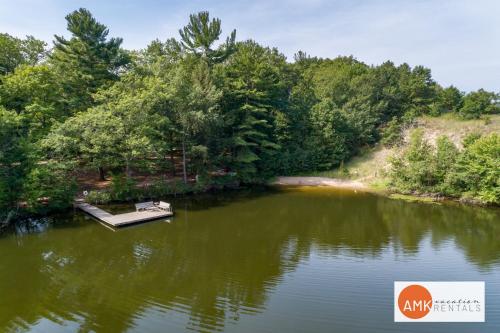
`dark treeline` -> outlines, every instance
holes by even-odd
[[[482,90],[465,94],[454,87],[443,88],[432,79],[430,70],[422,66],[396,65],[389,61],[377,66],[370,66],[351,57],[320,59],[299,51],[291,63],[275,48],[264,47],[252,40],[236,41],[236,30],[227,35],[222,33],[220,20],[210,18],[207,11],[192,15],[177,39],[155,40],[144,50],[130,51],[122,48],[122,39],[110,37],[107,27],[99,22],[86,9],[79,9],[66,16],[70,37],[55,36],[52,49],[32,36],[20,40],[7,34],[0,34],[0,210],[5,216],[22,202],[35,211],[68,206],[74,196],[76,175],[86,170],[96,170],[96,176],[103,179],[112,174],[126,184],[138,173],[173,176],[187,182],[195,176],[200,185],[216,181],[261,182],[275,175],[330,169],[350,158],[362,147],[394,134],[394,129],[422,114],[437,115],[451,111],[464,118],[476,118],[484,114],[497,112],[498,95]]]

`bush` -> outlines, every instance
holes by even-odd
[[[134,180],[123,175],[113,175],[111,182],[111,195],[114,200],[123,201],[129,201],[135,199],[138,193],[136,187]]]
[[[429,115],[435,117],[437,117],[443,114],[447,111],[440,103],[434,103],[430,105],[429,110]]]
[[[472,92],[466,95],[463,100],[463,105],[459,110],[459,114],[462,118],[467,119],[475,119],[479,118],[482,114],[490,114],[498,112],[498,107],[496,104],[498,97],[495,93],[489,92],[481,89],[476,92]]]
[[[454,190],[448,187],[445,181],[446,177],[453,168],[457,158],[459,155],[459,150],[455,145],[448,137],[444,136],[439,136],[436,142],[436,149],[432,166],[434,170],[432,172],[436,182],[436,186],[434,190],[445,194],[449,194],[454,193]]]
[[[157,199],[171,195],[194,193],[199,193],[207,191],[213,184],[211,179],[201,177],[199,181],[194,184],[188,183],[186,184],[181,180],[170,182],[165,178],[153,181],[153,183],[143,187],[137,187],[133,181],[127,181],[126,178],[119,176],[114,176],[112,180],[111,193],[106,194],[106,192],[92,193],[92,198],[87,200],[96,200],[96,203],[106,203],[98,201],[104,201],[103,198],[108,202],[113,200],[120,201],[124,201],[150,199]]]
[[[399,142],[401,141],[402,135],[402,131],[401,124],[397,117],[393,117],[382,130],[382,136],[381,143],[385,146],[390,147],[395,145]]]
[[[341,162],[338,169],[338,176],[343,179],[349,179],[351,175],[349,169],[344,165],[344,161],[341,161]]]
[[[144,190],[145,195],[149,197],[150,198],[158,198],[166,196],[172,194],[173,192],[171,185],[168,183],[166,179],[159,179],[161,180],[156,180],[151,184],[145,187]]]
[[[500,143],[500,136],[496,134],[478,138],[477,135],[470,135],[464,139],[464,148],[462,152],[446,137],[438,137],[435,149],[423,138],[422,132],[415,131],[411,137],[409,146],[401,153],[391,159],[390,187],[404,193],[412,192],[442,194],[457,197],[468,196],[486,203],[500,203]]]
[[[237,188],[240,186],[240,182],[236,175],[230,173],[220,176],[211,177],[208,182],[207,182],[210,188],[220,189],[227,188]]]
[[[85,196],[85,201],[92,204],[106,204],[112,201],[112,196],[110,192],[104,191],[90,191],[86,197]]]
[[[424,139],[422,129],[416,129],[411,134],[409,145],[399,156],[393,156],[390,162],[392,166],[391,173],[391,186],[403,192],[425,192],[436,183],[433,171],[429,166],[433,163],[433,153],[432,148],[428,142]]]
[[[28,204],[29,210],[35,213],[47,213],[51,211],[61,210],[71,207],[77,188],[75,179],[71,177],[67,168],[62,164],[57,164],[49,162],[48,164],[39,164],[28,173],[24,186],[24,196]]]
[[[445,113],[450,112],[457,112],[461,108],[462,104],[463,95],[455,86],[451,86],[446,88],[439,88],[436,101],[431,105],[429,114],[432,116],[438,116]]]
[[[462,153],[457,159],[457,162],[448,182],[452,184],[457,191],[470,196],[486,203],[500,203],[500,136],[495,133],[480,138],[467,145]]]
[[[470,133],[463,139],[462,143],[465,148],[469,146],[479,139],[480,137],[481,139],[481,134],[477,133]]]
[[[165,179],[157,180],[150,185],[142,189],[143,195],[149,198],[159,198],[171,195],[179,194],[183,194],[191,192],[195,189],[196,185],[186,184],[182,181],[169,182]]]
[[[190,163],[189,164],[190,168],[193,173],[197,174],[205,172],[206,168],[206,165],[208,161],[208,149],[206,146],[200,145],[196,145],[192,147],[191,148],[189,154],[190,159]]]
[[[192,191],[192,185],[188,184],[190,183],[185,183],[182,181],[174,181],[176,182],[172,183],[173,194],[184,194],[188,193]]]
[[[436,142],[436,148],[433,148],[423,137],[423,132],[420,130],[415,130],[411,136],[409,145],[399,156],[393,157],[392,161],[391,180],[391,185],[398,190],[405,192],[432,193],[448,194],[450,192],[445,183],[445,179],[448,173],[453,167],[459,152],[457,148],[450,139],[444,136],[439,137]]]

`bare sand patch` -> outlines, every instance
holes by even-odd
[[[294,177],[279,177],[271,184],[278,185],[308,186],[327,186],[341,188],[353,189],[360,190],[365,190],[369,188],[366,185],[358,181],[332,178],[324,177],[300,176]]]

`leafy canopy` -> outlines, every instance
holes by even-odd
[[[14,71],[16,67],[22,64],[33,65],[39,63],[44,57],[46,52],[45,48],[47,43],[36,39],[32,36],[28,36],[24,39],[17,38],[5,33],[0,33],[0,76]]]

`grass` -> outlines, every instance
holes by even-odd
[[[422,202],[429,203],[440,204],[439,200],[435,198],[426,196],[418,196],[394,193],[389,195],[389,198],[398,200],[402,200],[410,202]]]
[[[382,178],[372,180],[369,184],[370,188],[375,192],[384,193],[388,191],[389,189],[389,179],[385,177],[380,177]]]

